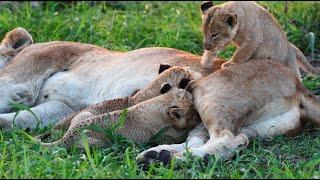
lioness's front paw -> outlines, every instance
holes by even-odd
[[[142,170],[146,171],[147,170],[149,165],[154,163],[157,162],[161,162],[165,165],[167,165],[170,163],[171,159],[171,152],[167,150],[162,150],[159,152],[158,152],[155,150],[146,150],[138,155],[136,159],[137,159],[138,163],[138,165],[142,167]]]

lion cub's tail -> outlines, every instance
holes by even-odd
[[[302,94],[302,96],[300,106],[300,111],[302,116],[301,116],[302,118],[317,124],[318,125],[320,125],[320,99],[319,99],[307,89],[303,87]]]
[[[320,68],[317,68],[311,65],[310,63],[304,55],[295,45],[291,44],[291,46],[294,50],[296,54],[297,61],[299,65],[299,67],[303,69],[305,71],[314,75],[320,75]]]

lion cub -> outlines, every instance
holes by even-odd
[[[36,139],[45,139],[51,136],[52,132],[57,130],[65,130],[70,129],[71,124],[74,124],[82,122],[86,119],[96,117],[100,115],[105,115],[110,112],[127,108],[133,106],[142,102],[153,98],[177,89],[184,89],[187,85],[190,80],[196,79],[195,75],[189,72],[183,68],[178,66],[171,67],[171,66],[164,64],[160,64],[159,71],[159,76],[146,87],[137,92],[136,94],[130,97],[121,98],[117,99],[109,100],[90,106],[78,112],[72,114],[60,121],[51,131],[37,136]]]
[[[168,92],[169,91],[176,88],[183,89],[185,88],[190,80],[196,79],[195,75],[189,72],[182,67],[176,66],[170,66],[166,64],[160,64],[159,69],[159,76],[146,87],[140,90],[135,94],[133,96],[115,99],[103,101],[103,102],[92,105],[80,111],[72,113],[60,121],[54,126],[53,130],[66,130],[70,125],[73,120],[81,118],[87,118],[88,114],[91,116],[95,116],[118,110],[121,110],[132,106],[144,101],[155,97]],[[50,135],[50,132],[39,136],[37,137],[41,137]]]
[[[123,126],[116,130],[120,135],[139,143],[146,143],[150,138],[158,133],[162,128],[168,128],[164,133],[164,135],[168,136],[170,140],[166,139],[165,141],[181,142],[187,129],[193,128],[195,126],[199,123],[198,115],[193,108],[193,101],[192,94],[183,89],[174,89],[166,93],[161,95],[137,104],[127,109],[127,115]],[[111,112],[91,117],[73,120],[64,136],[60,139],[51,143],[41,143],[42,145],[47,146],[61,145],[67,147],[69,147],[81,138],[81,130],[86,128],[90,146],[106,146],[108,141],[108,137],[106,137],[104,133],[89,128],[93,125],[97,125],[101,128],[105,129],[117,122],[121,114],[121,110]]]
[[[300,78],[299,69],[296,60],[302,69],[307,72],[318,75],[320,74],[320,70],[312,66],[300,50],[289,42],[288,41],[286,35],[277,22],[268,11],[256,3],[255,2],[237,1],[233,1],[218,5],[213,6],[213,2],[203,2],[201,6],[202,16],[202,29],[204,36],[204,47],[205,51],[200,64],[205,68],[211,68],[218,51],[223,49],[231,41],[238,47],[231,60],[226,63],[222,66],[223,68],[236,63],[242,63],[247,61],[250,59],[275,59],[277,60],[291,69],[295,72],[298,78]]]

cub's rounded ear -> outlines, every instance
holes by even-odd
[[[185,110],[182,108],[175,106],[171,108],[170,108],[168,113],[169,115],[172,119],[171,121],[174,128],[181,129],[186,127],[186,123],[187,123],[185,118],[186,114]]]
[[[237,21],[237,15],[233,13],[227,13],[229,14],[225,14],[225,18],[223,19],[225,19],[225,23],[232,28],[236,25]]]
[[[172,67],[171,65],[167,64],[160,64],[159,70],[159,74],[160,74],[164,71]]]
[[[213,6],[213,3],[210,1],[203,1],[201,4],[201,12],[204,14],[209,8]]]
[[[176,106],[175,106],[171,108],[170,107],[169,114],[172,118],[179,120],[182,116],[183,117],[184,115],[184,111],[183,109]]]
[[[7,33],[4,39],[2,40],[1,45],[2,46],[6,48],[19,49],[19,48],[21,49],[33,43],[33,39],[32,36],[23,28],[19,27],[17,28],[16,28]]]

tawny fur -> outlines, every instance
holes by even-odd
[[[163,128],[169,127],[168,131],[165,131],[164,135],[170,138],[172,142],[181,142],[185,136],[186,130],[192,128],[199,123],[197,114],[193,107],[192,95],[185,90],[179,89],[174,89],[169,92],[164,94],[142,102],[128,108],[127,114],[124,125],[117,130],[117,133],[125,137],[138,143],[146,143],[150,138],[158,133]],[[74,144],[77,140],[81,139],[81,130],[88,128],[87,134],[89,137],[89,145],[104,146],[108,143],[108,138],[101,132],[90,129],[89,126],[96,125],[102,128],[108,128],[108,125],[117,122],[122,111],[121,110],[95,116],[89,114],[83,118],[74,119],[64,136],[60,139],[51,143],[40,143],[46,146],[61,145],[67,147],[69,147]]]
[[[209,134],[207,138],[203,133],[199,138],[191,134],[187,139],[192,140],[191,147],[187,150],[181,147],[189,143],[170,145],[162,145],[143,152],[137,157],[139,161],[146,161],[148,152],[153,151],[159,153],[164,150],[170,151],[170,156],[181,158],[184,152],[189,151],[195,156],[204,157],[209,154],[230,158],[239,146],[246,146],[250,139],[258,136],[262,138],[271,137],[280,134],[286,134],[301,128],[301,120],[305,120],[313,122],[320,125],[320,101],[306,89],[295,75],[290,69],[274,60],[259,59],[225,68],[195,81],[191,82],[187,89],[191,90],[194,98],[194,105],[200,116],[205,128],[197,128],[201,131],[206,128]],[[195,130],[194,134],[200,134]]]
[[[139,91],[133,96],[116,99],[108,100],[102,102],[88,107],[78,112],[73,113],[69,115],[65,118],[60,121],[54,126],[53,130],[66,129],[70,126],[71,122],[74,118],[78,118],[84,114],[91,114],[95,116],[118,110],[122,110],[144,101],[168,92],[170,90],[179,88],[184,89],[189,81],[196,79],[189,72],[181,67],[176,66],[174,67],[166,67],[169,68],[160,73],[158,77],[147,86]],[[164,86],[169,86],[170,88],[163,92]],[[48,136],[48,133],[45,133],[45,135],[40,136]]]
[[[226,67],[232,64],[240,63],[248,61],[251,59],[272,59],[285,65],[294,71],[299,79],[300,75],[298,65],[305,71],[310,73],[320,75],[320,69],[313,67],[299,49],[289,42],[284,32],[278,23],[266,9],[254,2],[244,1],[232,1],[219,5],[213,6],[211,2],[204,2],[201,7],[202,11],[202,29],[204,36],[204,46],[205,50],[201,62],[202,66],[206,68],[212,68],[212,62],[216,56],[217,52],[225,48],[225,46],[232,42],[238,47],[231,60],[224,64],[223,67]]]
[[[14,29],[8,33],[7,33],[5,37],[2,41],[0,45],[0,70],[4,68],[13,57],[24,48],[29,45],[33,43],[33,39],[31,35],[24,29],[19,27]]]
[[[145,87],[157,77],[160,64],[168,64],[174,66],[180,66],[186,69],[196,77],[200,77],[211,72],[203,69],[200,64],[200,57],[189,53],[174,49],[168,48],[144,48],[127,52],[119,52],[111,51],[97,46],[86,44],[70,42],[53,41],[53,42],[30,44],[29,41],[21,41],[26,43],[24,48],[12,57],[6,59],[6,64],[0,72],[0,126],[7,128],[11,128],[13,124],[13,118],[15,114],[9,104],[13,101],[26,104],[32,107],[31,110],[42,120],[41,127],[51,124],[55,124],[58,120],[62,119],[71,113],[76,112],[91,105],[108,100],[130,96],[135,92]],[[37,123],[36,119],[27,111],[21,111],[15,120],[17,127],[26,128],[35,128]],[[29,35],[25,33],[21,39],[30,39]],[[5,37],[10,37],[17,30],[13,30]],[[219,65],[224,61],[217,61]],[[9,42],[10,38],[3,41]]]

